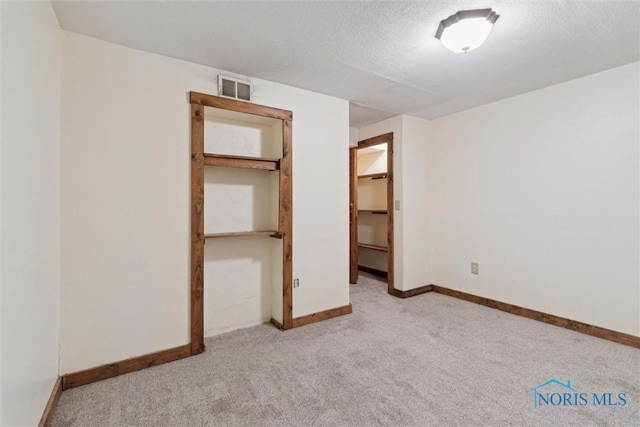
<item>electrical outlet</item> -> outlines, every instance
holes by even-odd
[[[471,273],[477,275],[479,274],[479,263],[475,262],[472,262],[471,265]]]
[[[294,279],[293,283],[293,287],[296,288],[300,287],[299,286],[299,279],[295,278],[297,279]]]
[[[400,200],[395,200],[394,203],[395,201],[394,207],[395,205],[395,210],[398,211],[400,210]]]

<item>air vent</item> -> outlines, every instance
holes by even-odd
[[[251,101],[251,84],[248,82],[224,76],[220,75],[218,77],[219,95],[222,96],[247,101]]]

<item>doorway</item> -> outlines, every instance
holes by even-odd
[[[394,206],[393,183],[393,132],[359,141],[357,145],[350,148],[350,284],[356,284],[358,279],[358,271],[362,271],[386,278],[389,294],[393,294],[394,286]]]

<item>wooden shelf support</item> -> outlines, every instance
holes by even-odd
[[[388,248],[380,245],[369,244],[363,243],[358,243],[358,247],[363,248],[379,251],[386,252],[388,252]]]
[[[237,168],[243,168],[267,170],[274,171],[280,169],[280,159],[239,156],[223,155],[204,153],[204,164],[208,166],[213,166]]]
[[[263,231],[254,231],[236,232],[214,233],[209,233],[204,235],[205,239],[216,238],[242,237],[257,236],[265,236],[277,238],[282,239],[282,234],[276,230],[265,230]]]
[[[388,176],[387,172],[383,172],[379,173],[369,174],[362,175],[358,175],[358,179],[368,179],[366,178],[375,179],[384,179],[388,177]]]
[[[367,213],[384,215],[388,214],[388,211],[386,210],[358,210],[359,213]]]

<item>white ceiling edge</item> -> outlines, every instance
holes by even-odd
[[[579,78],[640,60],[640,1],[537,1],[461,0],[418,2],[413,1],[337,2],[148,1],[94,1],[52,1],[60,26],[64,29],[124,46],[225,70],[231,75],[250,76],[351,101],[351,126],[359,127],[402,114],[430,120]],[[434,36],[439,22],[457,10],[491,7],[500,15],[487,41],[472,53],[460,54],[449,52]]]

